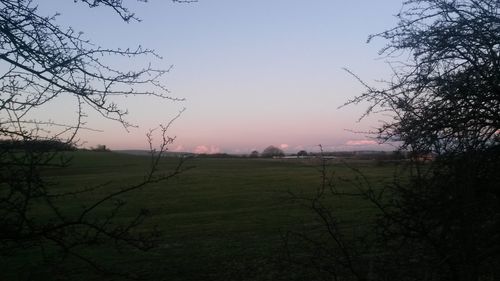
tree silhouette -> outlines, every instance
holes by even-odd
[[[249,155],[249,157],[254,158],[260,157],[259,156],[259,152],[257,150],[253,150]]]
[[[109,271],[81,251],[82,247],[110,242],[119,247],[129,246],[145,250],[151,248],[159,240],[157,231],[146,233],[134,232],[149,214],[146,208],[129,221],[115,221],[123,207],[122,195],[139,189],[148,184],[167,180],[182,171],[179,165],[171,171],[160,170],[162,155],[174,140],[166,135],[170,123],[158,128],[161,138],[157,150],[153,152],[153,130],[147,136],[152,151],[150,169],[142,181],[128,185],[104,195],[85,207],[78,213],[67,213],[61,205],[77,204],[79,195],[92,192],[102,187],[67,187],[64,192],[45,176],[48,170],[67,167],[71,160],[59,152],[65,147],[74,147],[79,131],[91,129],[85,127],[86,111],[98,112],[103,118],[114,120],[126,129],[133,125],[126,120],[127,111],[112,100],[121,96],[144,96],[173,101],[182,100],[171,96],[159,79],[169,70],[155,69],[146,63],[144,68],[135,69],[114,69],[104,61],[110,57],[123,58],[142,57],[156,59],[160,57],[151,50],[140,47],[133,49],[108,49],[96,45],[71,28],[63,28],[56,24],[56,16],[41,16],[34,2],[27,0],[0,0],[0,60],[2,64],[0,76],[0,137],[2,141],[0,149],[0,254],[4,257],[17,257],[27,250],[38,251],[43,269],[48,272],[56,268],[62,273],[69,274],[64,268],[64,259],[76,259],[100,272]],[[53,112],[52,119],[37,119],[35,113],[48,103],[63,98],[72,99],[77,113],[72,124],[67,120],[58,120],[58,112]],[[125,21],[138,20],[120,1],[80,0],[92,8],[100,6],[110,8]],[[101,213],[100,208],[106,205],[110,213]],[[26,274],[30,280],[44,277]],[[38,210],[46,210],[47,216],[41,217]],[[33,267],[25,270],[35,272]],[[8,143],[17,145],[3,145]]]
[[[275,157],[281,157],[285,155],[283,151],[279,148],[272,145],[267,147],[262,151],[261,156],[262,157],[268,158]]]
[[[307,151],[303,150],[300,150],[297,154],[297,156],[301,157],[305,156],[309,156],[308,155]]]
[[[382,88],[373,87],[353,74],[366,88],[365,92],[346,104],[370,103],[365,115],[381,112],[390,115],[376,132],[381,142],[400,142],[402,150],[410,151],[410,161],[393,183],[382,188],[374,186],[359,172],[354,184],[360,192],[348,192],[338,189],[323,168],[323,182],[316,197],[306,200],[325,226],[329,243],[308,242],[315,250],[315,264],[323,271],[332,274],[335,280],[347,278],[358,280],[494,280],[499,277],[500,253],[498,242],[500,231],[500,154],[500,3],[496,0],[412,0],[404,2],[397,27],[373,36],[368,40],[379,38],[387,40],[388,44],[380,53],[390,60],[393,76]],[[365,235],[348,238],[335,212],[327,204],[327,196],[357,198],[371,202],[378,215],[373,228],[367,228]]]

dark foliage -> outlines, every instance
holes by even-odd
[[[249,155],[249,157],[254,158],[258,158],[260,154],[259,153],[257,150],[253,150]]]
[[[298,156],[308,156],[308,155],[307,151],[303,150],[302,150],[298,152],[297,155]]]
[[[0,140],[0,151],[12,151],[17,150],[22,151],[26,150],[39,151],[74,151],[77,149],[75,145],[68,143],[56,140],[29,140],[25,141],[15,140]]]
[[[271,145],[271,146],[266,147],[262,152],[261,155],[261,157],[268,158],[277,157],[281,157],[285,155],[283,151],[279,148]]]
[[[322,185],[314,198],[295,197],[307,204],[320,218],[324,235],[321,239],[300,233],[292,235],[313,249],[310,260],[312,265],[335,280],[499,280],[500,250],[498,244],[500,232],[500,103],[500,2],[495,0],[410,0],[405,2],[398,16],[399,24],[394,28],[371,37],[386,39],[389,45],[380,52],[388,58],[394,73],[392,79],[382,88],[372,87],[357,77],[367,90],[347,104],[370,103],[366,115],[381,112],[391,115],[376,133],[381,142],[400,142],[402,150],[409,151],[410,160],[400,170],[392,183],[380,188],[367,181],[361,172],[351,181],[356,191],[338,190],[326,166],[322,167]],[[374,214],[373,223],[362,227],[362,234],[352,235],[343,227],[335,208],[328,204],[330,195],[336,198],[355,198],[371,204]]]

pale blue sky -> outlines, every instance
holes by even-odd
[[[128,133],[116,124],[90,116],[88,125],[105,131],[101,133],[83,132],[80,137],[91,145],[103,143],[115,149],[144,148],[146,144],[144,134],[147,129],[170,119],[184,106],[187,110],[173,126],[171,133],[178,138],[172,149],[191,151],[247,152],[253,149],[261,150],[268,145],[280,145],[290,152],[301,149],[313,150],[318,143],[330,149],[356,149],[377,148],[367,144],[365,135],[352,133],[346,130],[366,130],[376,125],[377,116],[360,123],[355,123],[363,110],[362,106],[337,109],[341,104],[361,91],[361,86],[341,68],[347,67],[368,81],[389,77],[388,69],[383,59],[377,59],[379,50],[385,42],[378,40],[366,45],[368,35],[382,31],[396,25],[394,16],[401,7],[401,0],[355,0],[348,1],[326,0],[202,0],[189,4],[175,4],[165,0],[150,0],[148,4],[124,0],[143,22],[124,23],[108,9],[90,9],[67,0],[52,0],[39,3],[42,13],[58,11],[62,13],[58,20],[60,25],[70,25],[76,30],[82,30],[89,39],[104,47],[134,47],[138,45],[155,49],[164,59],[153,63],[162,68],[174,67],[164,81],[174,96],[186,98],[185,102],[175,103],[133,98],[123,101],[125,107],[129,108],[131,121],[140,127]],[[130,67],[147,61],[136,60],[132,62],[113,62],[120,66]],[[69,118],[70,111],[59,115]]]

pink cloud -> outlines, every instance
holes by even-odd
[[[194,153],[203,154],[211,154],[218,153],[220,152],[220,148],[216,146],[210,145],[211,146],[205,145],[197,145],[193,151]]]
[[[286,149],[290,146],[287,144],[280,144],[280,146],[278,146],[282,149]]]
[[[357,146],[370,145],[374,145],[379,144],[374,140],[350,140],[346,142],[346,145],[351,146]]]

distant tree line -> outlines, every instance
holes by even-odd
[[[197,154],[197,157],[200,158],[237,158],[242,157],[237,155],[225,153],[216,153],[212,154],[200,153],[202,154]]]
[[[105,145],[99,144],[94,147],[90,148],[90,150],[97,152],[108,152],[112,151]]]
[[[411,156],[409,152],[403,151],[358,151],[332,151],[312,152],[308,152],[304,150],[301,150],[296,153],[286,154],[290,156],[295,156],[299,158],[310,157],[312,158],[317,157],[336,157],[344,159],[369,160],[377,160],[381,161],[390,160],[400,160],[407,159]],[[268,146],[261,154],[258,150],[253,150],[250,154],[246,155],[251,158],[256,158],[260,157],[264,158],[281,157],[285,156],[285,153],[281,149],[274,146]]]
[[[65,142],[58,140],[0,140],[0,151],[22,150],[39,151],[73,151],[77,149],[77,148],[73,143],[69,142]]]

